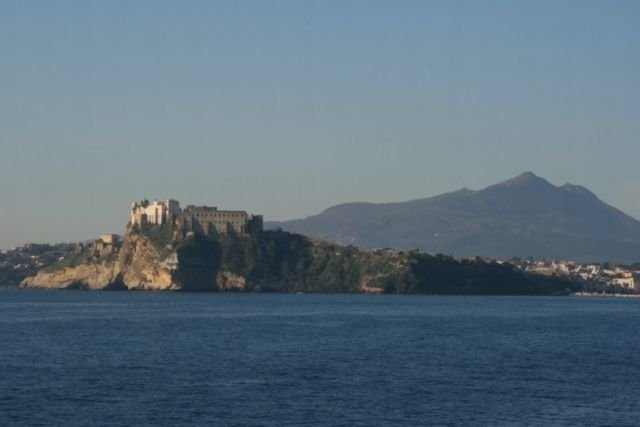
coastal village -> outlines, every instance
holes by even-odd
[[[508,262],[525,271],[532,273],[548,276],[566,277],[586,284],[590,283],[605,286],[608,291],[615,292],[640,293],[640,264],[636,264],[627,266],[613,262],[599,263],[580,263],[570,260],[532,259],[534,258],[522,259],[516,258],[511,260],[502,262]]]

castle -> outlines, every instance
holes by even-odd
[[[219,210],[215,207],[199,206],[190,205],[182,210],[178,201],[171,199],[159,202],[158,201],[150,202],[146,199],[139,202],[132,203],[130,225],[142,228],[151,225],[172,224],[185,234],[191,233],[204,235],[221,234],[234,234],[243,236],[261,231],[263,227],[263,217],[259,215],[251,215],[244,211],[231,211]]]

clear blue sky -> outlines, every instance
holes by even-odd
[[[480,188],[530,169],[556,184],[571,182],[589,187],[604,200],[640,218],[640,1],[250,1],[3,1],[0,11],[0,248],[30,242],[77,241],[105,232],[123,232],[131,202],[145,196],[263,213],[267,219],[287,219],[312,215],[333,204],[349,201],[397,201],[434,195],[463,187]]]

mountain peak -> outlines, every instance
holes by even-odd
[[[515,177],[492,186],[490,187],[502,187],[525,186],[553,186],[549,182],[530,171],[527,171]]]
[[[640,222],[630,217],[601,201],[586,188],[570,184],[557,186],[529,171],[479,191],[461,190],[428,198],[396,203],[342,205],[341,209],[333,209],[308,219],[276,224],[286,230],[306,234],[347,245],[375,248],[391,247],[401,250],[416,248],[433,253],[444,253],[459,256],[487,256],[497,258],[509,258],[515,256],[576,259],[590,262],[617,259],[628,263],[637,262],[640,251]]]
[[[524,172],[516,177],[516,178],[529,179],[541,179],[536,174],[531,171],[526,171]]]

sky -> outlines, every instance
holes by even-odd
[[[24,1],[2,0],[0,8],[0,249],[32,242],[80,241],[107,232],[123,233],[133,200],[175,198],[185,204],[203,204],[264,214],[266,221],[306,217],[338,203],[356,201],[388,202],[427,197],[465,187],[479,189],[529,170],[557,185],[569,182],[590,188],[603,200],[640,219],[640,1],[527,1],[311,1]]]

